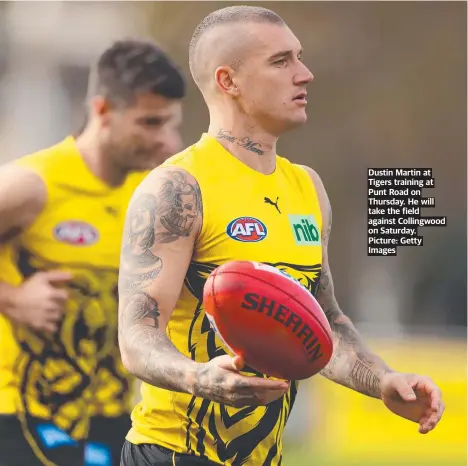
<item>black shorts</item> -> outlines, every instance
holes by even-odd
[[[180,454],[161,446],[150,444],[146,444],[136,445],[129,442],[125,441],[122,451],[121,461],[120,466],[219,466],[219,464],[193,456]]]
[[[72,439],[64,432],[55,426],[40,419],[28,418],[29,431],[23,431],[21,423],[17,417],[0,415],[0,466],[83,466],[84,450],[84,442],[78,442]]]
[[[101,416],[96,416],[91,419],[89,431],[85,449],[85,466],[119,466],[121,453],[125,438],[131,427],[131,420],[129,415],[125,415],[114,418],[109,418]]]

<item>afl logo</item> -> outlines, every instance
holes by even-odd
[[[96,243],[98,239],[98,231],[92,226],[86,223],[78,221],[69,221],[67,222],[63,222],[57,225],[53,230],[54,236],[58,241],[78,246],[88,246]]]
[[[230,222],[227,228],[226,232],[228,236],[237,241],[244,242],[258,242],[263,240],[267,235],[267,229],[264,223],[255,218],[249,217],[240,217]]]

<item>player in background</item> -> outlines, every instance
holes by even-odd
[[[203,283],[210,272],[227,261],[248,259],[276,266],[302,282],[316,296],[328,318],[334,334],[334,354],[322,376],[356,391],[381,400],[389,410],[419,424],[419,431],[426,434],[437,425],[444,408],[439,388],[427,377],[394,371],[366,347],[350,320],[341,310],[335,298],[327,251],[331,227],[331,210],[327,195],[319,176],[312,169],[293,164],[276,153],[277,140],[284,133],[306,123],[306,87],[314,77],[301,60],[301,44],[281,18],[272,11],[257,7],[233,6],[210,14],[198,26],[191,41],[189,54],[191,71],[209,109],[210,121],[208,132],[195,144],[152,171],[135,192],[128,211],[122,249],[119,283],[119,342],[125,367],[143,381],[142,400],[132,412],[133,424],[123,448],[121,466],[150,465],[218,465],[279,466],[282,462],[282,434],[297,393],[297,383],[271,380],[245,366],[243,360],[227,356],[225,346],[211,329],[202,306]],[[322,236],[297,235],[297,225],[315,227]],[[258,228],[242,228],[245,217]]]
[[[132,193],[145,174],[180,149],[181,100],[185,92],[184,77],[167,54],[151,41],[129,39],[115,42],[100,55],[90,73],[87,124],[77,138],[70,136],[55,145],[1,167],[0,176],[0,466],[82,466],[85,457],[87,466],[109,466],[119,464],[121,447],[129,427],[133,378],[123,369],[117,342],[117,283],[121,238],[126,210]]]

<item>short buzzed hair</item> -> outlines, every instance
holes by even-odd
[[[191,39],[189,47],[189,64],[191,73],[196,84],[200,86],[201,71],[197,62],[196,54],[196,50],[202,36],[208,31],[218,26],[234,23],[249,22],[254,22],[267,23],[279,25],[285,25],[284,21],[279,15],[272,11],[263,7],[239,5],[237,6],[232,6],[217,10],[211,13],[202,20],[196,28]]]
[[[137,94],[142,93],[150,93],[170,99],[179,99],[185,96],[185,81],[182,73],[177,66],[165,52],[155,43],[148,40],[126,39],[115,42],[102,53],[91,69],[88,88],[88,98],[99,96],[105,97],[115,104],[126,105],[133,103]]]

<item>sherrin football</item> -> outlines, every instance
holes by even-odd
[[[245,261],[231,261],[219,267],[212,272],[205,283],[203,301],[205,311],[212,327],[224,343],[234,354],[243,356],[247,364],[254,369],[268,376],[288,380],[299,380],[308,378],[318,373],[329,363],[333,350],[331,330],[325,314],[312,294],[296,280],[274,267],[257,262]]]

